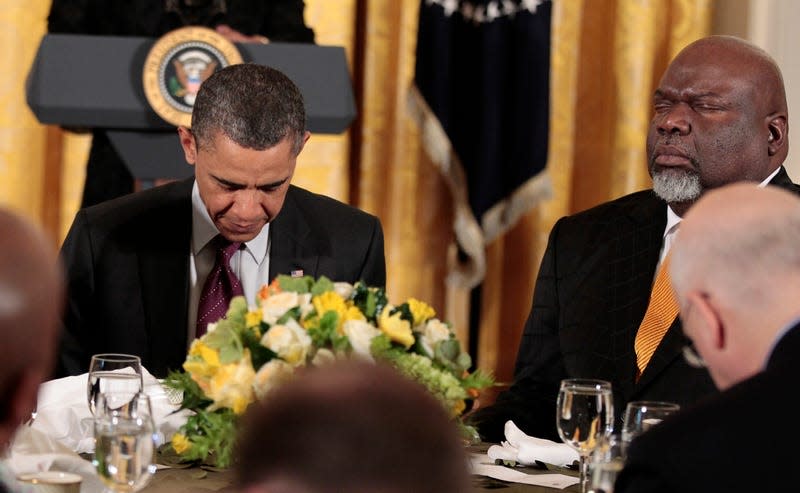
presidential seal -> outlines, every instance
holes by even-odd
[[[159,38],[150,50],[145,61],[143,71],[143,84],[145,96],[152,109],[164,120],[177,126],[191,126],[191,114],[195,98],[202,82],[217,70],[233,64],[242,63],[242,57],[233,43],[211,29],[193,26],[181,28],[170,32]]]

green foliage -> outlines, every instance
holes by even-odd
[[[394,308],[389,314],[390,316],[400,312],[400,318],[407,321],[413,325],[414,321],[414,318],[410,308],[409,304],[406,302]]]
[[[191,409],[204,408],[211,404],[212,400],[208,399],[194,380],[192,380],[191,375],[182,371],[171,371],[164,380],[163,384],[170,388],[183,393],[183,397],[180,409]]]
[[[311,289],[314,283],[314,279],[310,276],[297,277],[293,277],[286,275],[280,275],[276,278],[281,291],[291,291],[303,294],[311,292]]]
[[[252,364],[254,368],[259,368],[263,365],[277,356],[275,353],[260,343],[261,337],[268,328],[266,324],[262,322],[261,327],[257,330],[245,330],[242,334],[242,340],[244,347],[250,350]]]
[[[371,288],[362,282],[358,282],[354,286],[352,297],[354,303],[370,322],[376,324],[378,316],[386,305],[389,303],[384,290],[380,288]]]
[[[206,464],[222,468],[227,468],[232,464],[233,446],[236,438],[237,418],[230,409],[220,409],[212,412],[198,410],[195,415],[189,417],[184,428],[186,436],[191,437],[191,447],[185,452],[181,454],[186,461],[199,461]]]
[[[319,320],[318,326],[308,329],[308,333],[315,347],[325,347],[338,336],[336,329],[338,325],[339,315],[334,311],[327,311]]]
[[[243,356],[243,346],[240,335],[235,328],[234,322],[228,319],[222,319],[217,324],[214,330],[206,334],[205,339],[206,345],[214,349],[218,349],[221,364],[226,364],[237,361]]]
[[[316,296],[326,292],[334,290],[334,284],[331,280],[324,276],[322,276],[312,285],[311,292],[312,296]]]

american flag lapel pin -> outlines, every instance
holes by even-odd
[[[290,272],[290,276],[293,278],[296,278],[303,277],[304,273],[305,272],[301,269],[295,269]]]

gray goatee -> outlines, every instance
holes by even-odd
[[[695,201],[700,197],[702,190],[699,174],[682,170],[660,170],[653,174],[653,189],[657,196],[669,203]]]

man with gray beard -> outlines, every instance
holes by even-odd
[[[502,441],[504,423],[510,419],[527,434],[559,441],[554,416],[560,379],[572,377],[599,378],[612,382],[617,427],[627,403],[634,400],[656,400],[676,402],[684,406],[717,391],[707,371],[690,366],[681,355],[687,341],[676,313],[664,317],[663,329],[644,358],[636,336],[648,308],[655,279],[673,241],[682,217],[703,192],[733,182],[746,181],[780,186],[800,195],[800,188],[791,181],[782,165],[788,151],[788,112],[782,76],[774,60],[762,50],[736,37],[712,36],[696,41],[683,49],[669,65],[654,94],[653,116],[647,138],[648,165],[654,189],[637,192],[561,219],[553,227],[541,265],[530,312],[519,347],[513,385],[490,406],[478,409],[467,418],[487,441]]]

